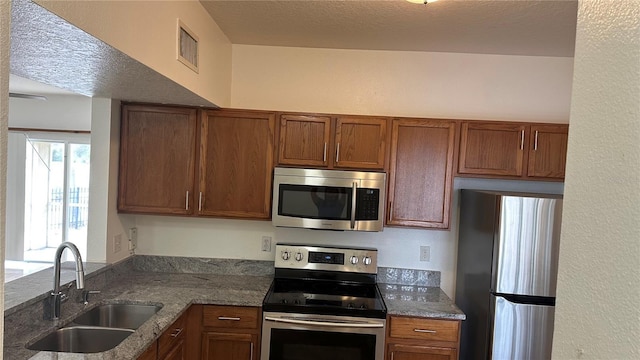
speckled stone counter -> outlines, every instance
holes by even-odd
[[[272,274],[261,276],[255,274],[249,275],[234,275],[239,271],[228,271],[228,266],[234,268],[243,267],[235,263],[227,264],[221,274],[179,273],[167,273],[139,271],[132,260],[128,263],[111,270],[103,287],[97,287],[87,281],[87,289],[100,288],[101,293],[93,296],[87,306],[75,301],[66,301],[62,307],[62,318],[58,325],[67,324],[78,314],[103,303],[127,303],[162,304],[162,309],[116,347],[106,352],[91,354],[82,354],[39,352],[26,349],[25,345],[33,339],[40,338],[55,328],[52,320],[42,320],[43,305],[33,306],[5,317],[5,336],[4,359],[74,359],[134,359],[139,355],[192,304],[210,304],[244,306],[261,306],[262,301],[272,281]],[[71,299],[77,298],[76,294],[70,294]]]
[[[260,306],[273,278],[273,262],[263,261],[193,258],[141,256],[136,255],[118,264],[101,267],[85,278],[85,289],[102,291],[92,296],[88,305],[84,305],[78,301],[80,294],[71,280],[64,286],[71,300],[62,304],[62,317],[57,326],[50,320],[43,320],[43,312],[51,284],[39,285],[41,294],[24,303],[15,302],[5,313],[4,358],[14,360],[26,359],[41,360],[62,360],[135,359],[192,304],[232,305],[237,306]],[[25,345],[42,337],[56,328],[67,324],[79,314],[103,303],[162,304],[162,309],[111,351],[92,354],[83,354],[40,352],[28,350]],[[462,320],[466,317],[440,289],[440,272],[392,268],[379,268],[379,286],[390,315],[404,315]]]
[[[458,320],[465,320],[466,316],[444,292],[438,287],[379,283],[378,285],[384,299],[389,315],[401,315],[421,317],[428,317]]]

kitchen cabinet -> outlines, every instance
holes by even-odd
[[[154,341],[145,351],[145,352],[140,355],[137,359],[138,360],[157,360],[157,341]]]
[[[176,320],[157,340],[158,348],[157,352],[158,356],[158,360],[186,360],[186,350],[185,341],[187,337],[187,333],[188,311],[187,311]]]
[[[273,166],[275,117],[273,113],[261,112],[221,110],[202,111],[201,124],[201,136],[199,162],[199,179],[198,214],[211,216],[262,219],[270,218],[271,187]]]
[[[522,176],[525,150],[526,124],[471,122],[462,123],[458,174],[470,174],[516,176]]]
[[[532,125],[530,129],[530,140],[527,176],[532,177],[540,177],[560,179],[564,178],[566,162],[566,158],[568,135],[568,125]]]
[[[260,323],[260,309],[253,307],[219,306],[207,305],[202,308],[202,351],[201,359],[214,360],[259,360]]]
[[[461,176],[497,177],[514,179],[563,180],[566,158],[568,125],[557,125],[522,123],[470,121],[462,123],[461,132],[460,149],[457,173]]]
[[[388,322],[387,345],[386,360],[453,360],[458,359],[460,333],[460,321],[456,320],[448,320],[399,316],[390,316]]]
[[[278,156],[278,165],[285,165],[333,168],[377,170],[385,170],[386,161],[389,131],[388,127],[389,119],[381,117],[355,116],[341,116],[293,114],[281,114],[279,118],[280,122],[280,136]]]
[[[122,108],[118,208],[120,212],[185,215],[193,213],[193,203],[196,150],[197,110],[192,108],[125,104]]]
[[[450,225],[450,217],[451,195],[453,176],[456,122],[444,120],[412,119],[394,119],[392,123],[392,133],[388,193],[387,226],[404,226],[447,229]]]

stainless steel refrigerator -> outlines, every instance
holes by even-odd
[[[456,292],[456,304],[465,312],[467,319],[462,323],[461,336],[461,359],[536,360],[550,359],[551,355],[559,242],[562,206],[561,195],[501,193],[485,191],[461,190]]]

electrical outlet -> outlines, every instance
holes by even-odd
[[[261,246],[261,250],[265,252],[271,252],[271,245],[272,237],[268,236],[264,235],[266,236],[262,236]]]
[[[429,262],[430,260],[430,246],[420,246],[420,261]]]
[[[115,236],[113,240],[113,251],[114,253],[118,253],[122,251],[122,234],[119,234]]]
[[[137,228],[133,227],[134,228],[129,228],[129,241],[128,243],[129,251],[132,251],[136,249],[137,247]]]

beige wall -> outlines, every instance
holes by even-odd
[[[640,298],[640,22],[640,3],[636,1],[601,1],[580,1],[578,14],[575,67],[569,138],[563,229],[562,230],[553,355],[557,359],[640,359],[640,308],[637,303]]]
[[[6,205],[5,196],[6,192],[7,146],[8,112],[8,91],[9,69],[10,37],[10,26],[11,2],[8,0],[0,0],[0,266],[0,277],[2,280],[2,286],[0,286],[0,309],[4,311],[4,275],[5,239],[5,225]],[[3,347],[4,331],[4,315],[0,319],[0,347]]]
[[[567,123],[569,119],[573,58],[562,58],[440,53],[372,51],[233,45],[232,107],[297,111],[469,119],[491,119]]]
[[[9,126],[15,128],[55,129],[62,130],[76,130],[89,131],[91,128],[91,98],[83,96],[65,95],[47,95],[47,101],[13,98],[9,99]]]
[[[230,106],[231,73],[231,43],[197,0],[167,1],[93,1],[89,0],[65,1],[35,0],[39,4],[83,30],[153,69],[204,98],[220,106]],[[199,37],[200,67],[199,73],[195,73],[176,59],[176,45],[177,17]]]

